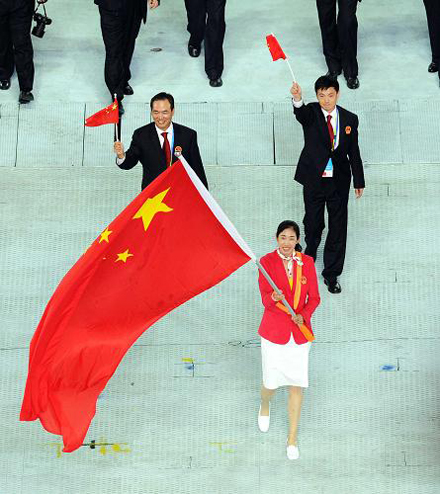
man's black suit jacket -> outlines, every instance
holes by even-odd
[[[167,166],[164,153],[160,145],[159,139],[154,122],[134,130],[131,144],[126,153],[125,160],[118,166],[123,169],[131,169],[140,161],[143,167],[142,190],[146,187],[158,176],[166,170]],[[173,122],[174,136],[174,149],[171,150],[173,164],[180,158],[174,154],[176,147],[180,147],[182,155],[196,173],[205,186],[208,188],[208,184],[197,142],[197,134],[194,130],[179,124]]]
[[[94,0],[94,3],[99,6],[106,10],[118,11],[122,10],[127,1],[133,2],[145,24],[146,21],[148,8],[148,4],[147,0]]]
[[[333,152],[326,120],[319,103],[309,103],[298,108],[294,107],[294,114],[303,127],[305,144],[300,156],[294,180],[305,186],[319,186],[321,182],[323,172],[331,156],[333,164],[333,179],[338,190],[348,193],[352,175],[354,188],[364,188],[365,186],[363,166],[358,143],[358,116],[338,106],[339,116],[339,145]]]

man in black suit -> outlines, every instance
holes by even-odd
[[[225,20],[225,10],[226,0],[185,0],[185,4],[187,12],[188,22],[187,30],[190,34],[188,45],[189,56],[196,57],[200,56],[202,40],[204,41],[205,55],[205,71],[209,79],[209,83],[211,87],[218,87],[222,86],[223,82],[221,78],[224,66],[223,45],[226,27]]]
[[[439,78],[440,76],[439,67],[440,69],[440,0],[424,0],[424,3],[426,11],[432,56],[432,60],[427,70],[432,73],[439,72]]]
[[[93,0],[99,7],[101,22],[101,30],[106,52],[105,67],[105,81],[112,98],[115,93],[120,103],[125,95],[131,95],[135,92],[129,83],[131,77],[130,66],[135,46],[135,42],[139,32],[142,20],[146,22],[148,6],[153,9],[159,5],[159,0]],[[124,112],[121,102],[119,108],[122,114]]]
[[[359,87],[357,54],[357,38],[358,24],[356,14],[358,0],[316,0],[324,54],[328,68],[328,75],[336,79],[339,74],[343,71],[347,84],[350,89],[356,89]],[[336,3],[338,3],[338,13],[336,16]]]
[[[358,144],[358,116],[336,105],[339,94],[339,85],[336,79],[323,75],[315,82],[315,87],[318,103],[303,104],[301,87],[295,82],[290,90],[293,97],[294,113],[303,128],[305,144],[300,156],[294,180],[303,185],[303,192],[305,207],[304,219],[306,248],[305,253],[315,259],[325,225],[324,218],[324,210],[327,206],[328,218],[328,232],[324,249],[324,269],[322,273],[325,283],[331,293],[340,293],[341,288],[337,278],[342,272],[345,257],[347,230],[347,206],[352,175],[356,197],[361,198],[365,186],[363,167]]]
[[[33,48],[31,38],[31,26],[34,9],[34,0],[0,0],[0,90],[8,90],[10,87],[10,81],[15,66],[20,88],[19,103],[24,104],[31,102],[34,98],[32,93],[34,77]],[[38,3],[45,3],[46,0],[38,0]]]
[[[193,169],[207,188],[208,184],[197,142],[197,133],[188,127],[172,122],[174,114],[174,99],[172,95],[163,92],[154,96],[150,102],[150,106],[153,122],[135,130],[129,150],[125,153],[121,141],[114,142],[114,149],[117,156],[117,165],[122,169],[131,169],[140,161],[143,167],[142,190],[146,187],[158,176],[176,161],[182,155]]]

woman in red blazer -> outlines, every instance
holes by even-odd
[[[311,343],[314,339],[311,323],[311,316],[320,302],[316,273],[313,258],[302,254],[299,243],[300,233],[298,225],[292,221],[283,221],[278,227],[276,236],[278,247],[275,251],[264,256],[260,261],[282,293],[281,297],[275,292],[262,274],[259,275],[259,286],[264,307],[264,314],[258,331],[261,337],[263,381],[261,393],[261,403],[258,418],[259,429],[263,432],[268,431],[270,420],[270,399],[279,386],[289,386],[288,414],[289,418],[289,431],[287,443],[287,455],[289,459],[296,459],[300,456],[297,444],[297,431],[302,401],[302,388],[308,387],[308,359]],[[283,297],[291,306],[296,314],[293,318],[282,303]]]

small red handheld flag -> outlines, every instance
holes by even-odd
[[[274,35],[272,34],[266,36],[267,44],[268,47],[274,61],[279,60],[277,59],[282,59],[286,60],[286,56],[281,47],[278,41]]]
[[[118,102],[116,98],[113,103],[89,117],[85,121],[85,126],[93,127],[108,124],[118,124],[119,120]]]

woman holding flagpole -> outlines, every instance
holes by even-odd
[[[313,258],[301,253],[302,248],[299,244],[300,232],[298,225],[294,221],[286,220],[279,225],[276,234],[278,248],[261,259],[260,262],[282,293],[275,292],[261,271],[259,277],[259,286],[264,307],[264,314],[258,331],[261,338],[261,345],[263,384],[261,390],[261,402],[258,417],[258,427],[263,432],[268,432],[270,421],[270,401],[276,389],[281,386],[289,386],[288,410],[289,430],[287,441],[287,457],[292,460],[299,458],[299,450],[297,444],[297,432],[302,402],[302,389],[308,387],[308,360],[311,343],[314,339],[310,321],[313,313],[320,302],[316,273]],[[291,316],[282,299],[294,308],[295,316]]]

